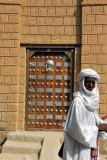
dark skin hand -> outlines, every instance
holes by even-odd
[[[84,83],[86,89],[90,91],[92,91],[95,87],[95,78],[93,77],[86,77]],[[107,124],[102,124],[104,125],[99,125],[98,128],[99,131],[106,131],[107,133]]]

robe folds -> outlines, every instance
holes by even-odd
[[[104,121],[99,118],[97,113],[98,112],[89,110],[83,103],[83,102],[79,97],[75,97],[77,98],[74,98],[69,110],[65,126],[64,131],[64,143],[63,156],[62,160],[91,160],[91,148],[95,148],[96,147],[96,143],[98,136],[98,129],[97,125],[102,124],[103,124]],[[99,157],[96,159],[99,160]]]

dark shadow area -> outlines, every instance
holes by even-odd
[[[2,150],[2,147],[6,141],[7,139],[7,137],[1,142],[0,147],[0,154]]]

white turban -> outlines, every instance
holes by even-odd
[[[74,98],[79,97],[81,98],[85,106],[89,108],[88,109],[92,110],[93,111],[97,109],[98,109],[99,105],[99,92],[97,86],[97,84],[100,79],[100,77],[97,73],[97,72],[91,69],[83,69],[78,75],[78,80],[77,78],[79,85],[79,91],[74,93],[74,95],[73,93]],[[84,81],[86,77],[91,77],[95,78],[95,86],[93,90],[91,91],[87,90],[84,84]]]
[[[97,72],[91,69],[82,69],[80,73],[78,75],[78,80],[77,78],[78,82],[86,77],[94,77],[97,81],[97,83],[100,79],[100,77],[97,73]]]

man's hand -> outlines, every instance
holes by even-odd
[[[103,124],[98,126],[99,131],[106,131],[107,133],[107,124]]]

